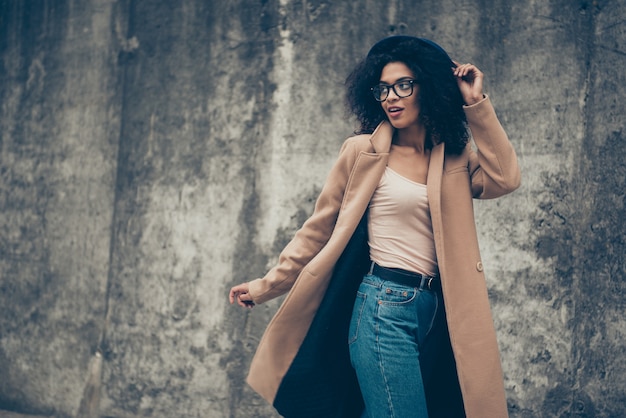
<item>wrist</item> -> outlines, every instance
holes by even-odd
[[[477,96],[473,96],[468,98],[465,98],[465,105],[467,106],[471,106],[478,103],[483,100],[484,100],[486,96],[485,95],[481,93],[481,94]]]

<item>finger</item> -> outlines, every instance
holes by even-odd
[[[473,70],[473,65],[468,63],[463,65],[461,70],[460,72],[460,76],[463,77],[467,77]]]
[[[468,75],[470,75],[475,78],[479,78],[483,76],[483,74],[479,69],[478,67],[472,64],[468,64],[468,69],[467,67],[468,73]]]
[[[229,297],[231,304],[234,303],[237,298],[239,294],[247,293],[248,290],[247,283],[243,283],[238,285],[234,286],[230,289]]]
[[[468,71],[468,64],[460,64],[455,68],[454,75],[457,77],[463,77],[467,75]]]
[[[462,64],[458,67],[456,68],[455,75],[458,77],[465,78],[469,76],[476,77],[480,75],[480,70],[474,65],[470,63],[465,63],[467,64]]]
[[[241,304],[243,304],[246,306],[253,302],[252,297],[246,292],[240,292],[237,297],[238,301]]]
[[[239,305],[243,307],[250,308],[254,307],[255,305],[255,303],[245,294],[241,294],[243,295],[239,295],[238,302]]]

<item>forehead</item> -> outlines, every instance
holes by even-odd
[[[380,81],[387,83],[392,83],[400,79],[405,78],[413,78],[414,76],[413,72],[409,69],[407,65],[401,62],[391,62],[386,64],[381,73],[380,77]]]

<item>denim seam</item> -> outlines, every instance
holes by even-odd
[[[389,417],[392,418],[394,417],[393,408],[393,403],[392,401],[386,374],[382,359],[380,348],[380,334],[379,330],[380,324],[379,317],[380,319],[380,312],[379,314],[380,305],[381,304],[377,303],[374,317],[376,318],[375,328],[376,336],[376,352],[378,359],[378,365],[381,371],[381,375],[383,376],[384,382],[383,382],[386,395],[387,395],[388,411],[390,413]],[[380,298],[378,300],[380,303]]]
[[[368,295],[365,293],[357,291],[357,298],[361,297],[362,301],[361,302],[361,306],[359,307],[359,311],[357,320],[354,331],[354,336],[349,336],[348,345],[353,344],[358,338],[359,331],[361,324],[363,314],[366,304]]]

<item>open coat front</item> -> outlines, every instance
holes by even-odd
[[[354,283],[362,273],[363,246],[359,238],[363,219],[371,197],[386,167],[394,128],[387,122],[382,122],[373,134],[356,136],[346,140],[316,204],[314,212],[282,252],[277,265],[265,277],[250,282],[250,294],[256,303],[261,303],[290,291],[267,328],[252,362],[248,380],[250,386],[286,416],[320,416],[311,407],[335,411],[330,416],[358,416],[361,401],[354,377],[350,375],[347,340],[337,341],[337,336],[347,335],[347,327],[356,289]],[[499,355],[476,233],[472,198],[494,198],[513,191],[520,184],[520,173],[515,152],[497,118],[488,97],[465,110],[477,151],[469,145],[460,156],[446,155],[443,143],[432,149],[427,186],[436,250],[443,290],[450,338],[467,417],[508,417]],[[319,393],[301,393],[314,391],[316,378],[307,378],[307,373],[318,373],[326,369],[332,377],[318,384]],[[325,405],[339,400],[322,391],[328,384],[341,391],[342,405]],[[338,264],[340,256],[346,262]],[[327,340],[320,345],[319,338]]]

